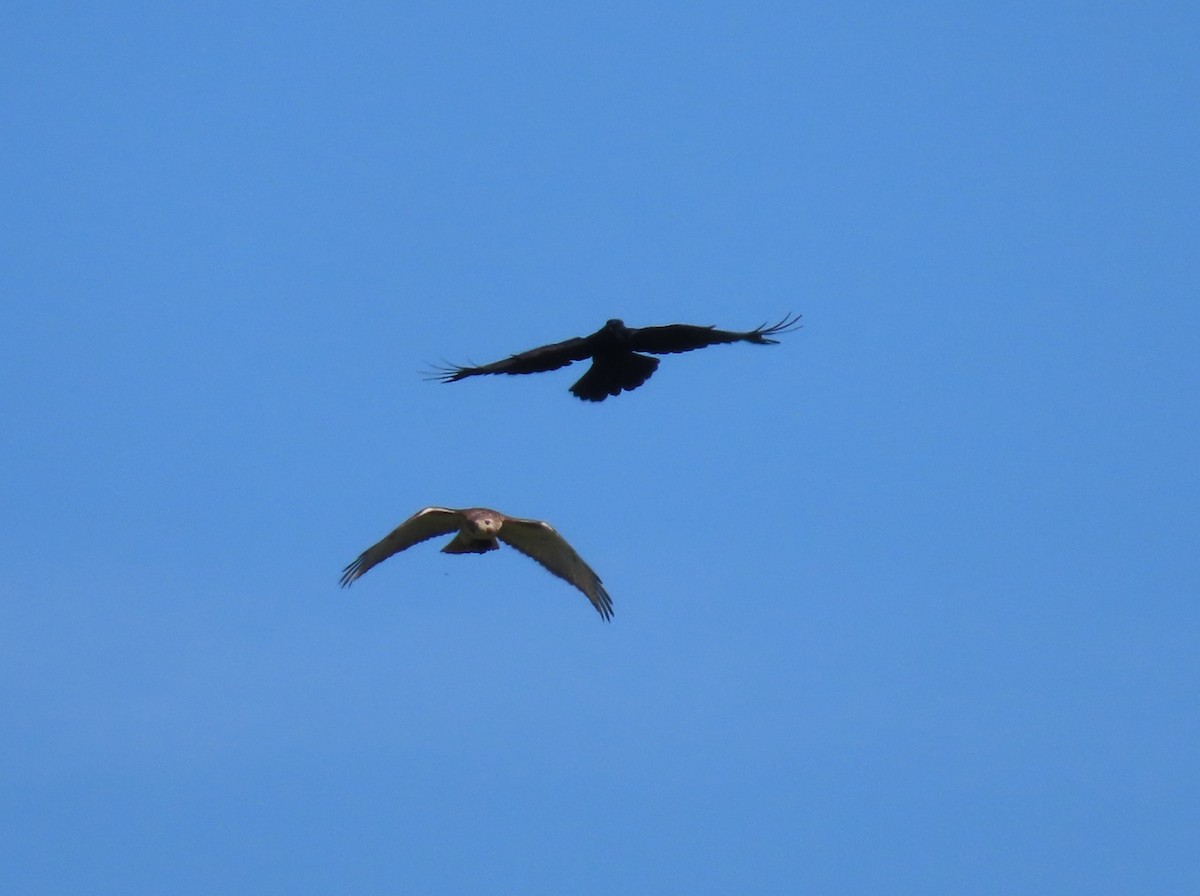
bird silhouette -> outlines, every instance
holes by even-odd
[[[437,507],[426,507],[415,514],[345,567],[340,581],[343,587],[348,586],[378,563],[414,545],[439,535],[457,533],[441,550],[449,554],[484,553],[499,549],[499,539],[536,561],[553,574],[573,585],[585,595],[605,620],[613,618],[612,602],[600,579],[556,530],[543,521],[511,517],[487,508],[452,509]]]
[[[668,354],[685,352],[713,345],[743,342],[765,345],[779,343],[771,337],[801,328],[800,315],[789,315],[776,324],[742,332],[719,330],[714,327],[683,324],[630,328],[618,319],[612,319],[593,334],[535,348],[486,365],[474,366],[450,365],[435,369],[429,378],[448,383],[484,374],[528,374],[554,370],[590,358],[592,363],[582,377],[570,388],[570,392],[582,400],[597,402],[637,388],[647,381],[661,362],[646,354]]]

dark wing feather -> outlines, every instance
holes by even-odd
[[[427,507],[412,516],[380,541],[360,554],[358,558],[345,568],[340,581],[345,588],[371,568],[389,557],[418,543],[439,535],[457,531],[460,527],[462,517],[459,511],[436,507]]]
[[[701,326],[681,324],[640,328],[633,331],[631,346],[635,351],[642,351],[658,354],[680,353],[718,344],[724,344],[743,341],[759,344],[777,344],[778,340],[768,337],[792,331],[800,327],[800,316],[789,315],[772,326],[764,325],[750,331],[740,332],[719,330],[712,326]]]
[[[435,369],[429,378],[449,383],[472,376],[488,374],[526,374],[551,371],[589,357],[591,353],[589,337],[575,337],[565,341],[532,349],[489,364],[478,366],[464,366],[450,365]]]
[[[613,613],[611,599],[603,586],[599,577],[582,559],[557,531],[545,522],[507,517],[501,527],[498,537],[517,550],[535,560],[550,572],[573,585],[586,595],[596,609],[605,620],[611,620]]]

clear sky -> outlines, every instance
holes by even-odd
[[[403,3],[17,3],[2,23],[0,178],[0,508],[0,892],[27,894],[1200,893],[1200,305],[1200,13],[1194,3]],[[801,312],[806,326],[774,347],[724,346],[666,359],[645,388],[593,406],[567,394],[582,369],[439,385],[420,377],[430,363],[482,361],[595,330],[612,316],[640,325],[686,322],[745,329]],[[606,625],[578,593],[514,551],[452,558],[421,544],[340,591],[341,567],[426,504],[485,506],[553,522],[606,581],[617,615]]]

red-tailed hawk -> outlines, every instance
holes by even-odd
[[[342,587],[348,586],[371,568],[389,557],[427,539],[453,532],[457,535],[440,550],[449,554],[482,553],[499,549],[498,539],[535,560],[550,572],[570,583],[584,593],[605,620],[610,620],[613,614],[612,601],[595,572],[587,565],[554,528],[542,521],[509,517],[492,509],[474,508],[459,510],[428,506],[419,511],[346,567],[341,578]]]
[[[529,350],[496,362],[479,366],[451,366],[437,369],[430,378],[449,383],[473,376],[488,374],[527,374],[554,370],[590,358],[593,364],[569,391],[582,400],[598,402],[636,388],[649,379],[660,363],[658,359],[639,353],[664,354],[685,352],[717,344],[748,342],[756,344],[778,344],[778,340],[769,337],[799,329],[800,316],[789,315],[776,324],[744,332],[718,330],[714,327],[677,324],[630,329],[620,319],[609,320],[604,327],[589,336],[579,337]]]

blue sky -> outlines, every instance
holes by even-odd
[[[0,421],[0,498],[8,523],[0,548],[0,888],[11,893],[1193,893],[1200,884],[1200,552],[1197,466],[1200,14],[1190,4],[520,4],[16,4],[2,34]],[[430,363],[481,361],[594,330],[607,319],[747,328],[800,311],[806,327],[772,348],[738,345],[668,358],[644,389],[592,406],[566,393],[581,370],[438,385],[419,376]],[[450,558],[423,544],[339,591],[340,568],[425,504],[484,506],[552,521],[606,580],[617,616],[606,626],[579,594],[514,552]]]

